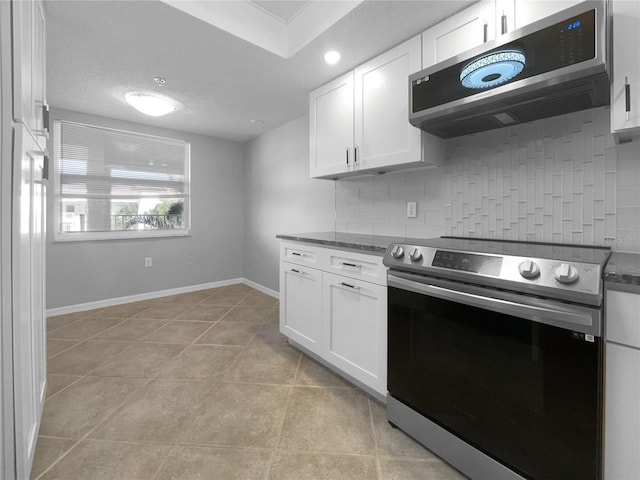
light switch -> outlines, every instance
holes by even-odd
[[[410,218],[416,218],[417,216],[417,202],[407,202],[407,217]]]

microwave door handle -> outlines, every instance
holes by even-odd
[[[511,301],[487,297],[475,294],[453,290],[433,285],[425,284],[390,275],[388,275],[388,282],[389,286],[424,294],[438,298],[521,318],[566,329],[579,328],[582,332],[601,336],[598,327],[594,322],[593,316],[586,312],[574,312],[552,308],[547,306],[541,306],[527,305]]]

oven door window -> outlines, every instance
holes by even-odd
[[[389,291],[389,314],[388,389],[390,394],[431,420],[525,477],[536,479],[588,480],[600,478],[601,388],[601,339],[595,338],[593,342],[575,338],[571,331],[391,287]]]

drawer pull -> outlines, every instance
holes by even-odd
[[[340,285],[346,287],[356,290],[359,290],[360,288],[360,287],[343,282],[340,282]]]
[[[303,272],[297,269],[293,269],[292,267],[291,272],[293,272],[299,274],[303,274]]]
[[[358,268],[359,268],[362,266],[357,264],[346,262],[341,262],[341,265],[349,267]]]
[[[305,255],[302,253],[296,252],[292,252],[291,255],[296,256],[302,257]]]

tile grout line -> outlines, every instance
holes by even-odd
[[[373,411],[371,403],[371,398],[369,395],[367,399],[370,421],[370,425],[374,441],[374,459],[376,470],[377,480],[383,480],[379,456],[379,451],[378,436],[376,432],[375,425],[373,417]]]

